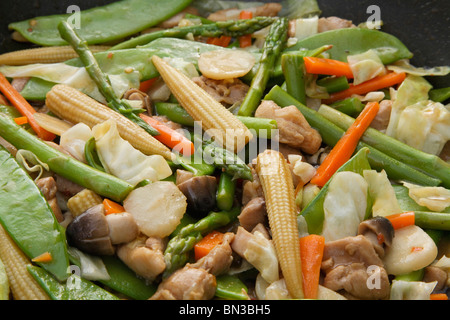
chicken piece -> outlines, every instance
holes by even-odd
[[[217,285],[215,276],[203,269],[187,265],[184,267],[176,271],[169,277],[160,283],[156,292],[149,300],[208,300],[214,297]]]
[[[191,78],[193,81],[212,96],[216,100],[224,105],[229,106],[234,104],[243,100],[245,96],[249,89],[249,86],[241,81],[240,79],[231,79],[217,80],[208,78],[203,76]]]
[[[250,8],[246,8],[247,11],[251,11],[253,13],[253,17],[260,16],[269,16],[273,17],[278,15],[279,11],[282,9],[282,5],[279,3],[267,3],[260,6]],[[239,15],[242,9],[232,8],[234,9],[226,9],[217,11],[209,15],[208,19],[213,21],[234,20],[239,19]]]
[[[131,214],[127,212],[122,212],[120,213],[112,213],[105,216],[109,229],[109,236],[113,245],[125,243],[129,242],[133,240],[138,236],[139,232],[139,228],[136,222]]]
[[[253,164],[249,164],[252,173],[253,179],[252,181],[246,179],[243,183],[242,204],[243,205],[245,206],[248,202],[254,198],[259,197],[264,197],[264,195],[262,187],[258,176],[253,166]]]
[[[321,268],[325,275],[323,283],[325,287],[338,292],[342,290],[344,295],[350,298],[361,299],[383,299],[387,297],[390,291],[390,286],[388,276],[382,261],[373,247],[372,242],[362,235],[352,237],[347,237],[342,239],[326,242],[325,244]],[[372,283],[370,278],[372,274],[370,270],[376,271],[375,278],[377,280],[373,286],[367,285]]]
[[[238,217],[241,226],[246,230],[250,232],[259,224],[263,224],[263,225],[267,224],[267,213],[265,205],[265,201],[263,197],[256,197],[249,201],[244,207]]]
[[[176,185],[178,185],[194,177],[194,175],[192,172],[185,170],[177,169],[176,174]]]
[[[31,78],[27,77],[17,77],[12,79],[11,85],[19,92],[21,92],[29,80]]]
[[[444,289],[447,282],[447,276],[448,278],[447,272],[440,268],[435,266],[429,266],[425,268],[425,271],[424,276],[422,281],[427,282],[432,282],[437,281],[437,283],[433,291],[438,292]]]
[[[378,112],[374,119],[371,123],[370,127],[383,132],[385,131],[389,123],[392,106],[392,100],[382,100],[379,104],[380,107]]]
[[[333,16],[329,17],[323,17],[319,19],[318,24],[318,31],[319,33],[331,30],[332,30],[355,27],[351,20],[348,20]]]
[[[272,101],[264,99],[255,112],[255,117],[275,119],[277,121],[279,132],[279,142],[284,143],[293,148],[299,148],[306,153],[313,154],[318,151],[322,143],[322,139],[318,131],[312,128],[299,110],[294,106],[289,106],[282,108],[280,107]]]
[[[118,246],[116,251],[119,258],[131,269],[138,275],[147,280],[152,281],[165,270],[166,265],[164,260],[163,251],[164,247],[162,239],[151,237],[148,238],[141,234],[132,241]]]
[[[208,254],[200,259],[196,262],[189,265],[194,268],[199,268],[203,269],[216,276],[220,275],[228,271],[230,267],[233,260],[232,251],[230,244],[234,238],[234,233],[228,232],[224,234],[222,242],[218,245],[213,248]]]
[[[36,184],[47,201],[54,215],[58,222],[62,222],[64,219],[63,215],[57,201],[56,192],[57,194],[57,185],[53,177],[44,177],[46,178],[41,178],[36,181]]]

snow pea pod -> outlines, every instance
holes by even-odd
[[[94,53],[94,56],[103,72],[109,75],[127,75],[132,76],[136,71],[139,75],[139,80],[144,81],[159,76],[159,74],[154,66],[150,61],[152,56],[156,54],[161,57],[179,58],[188,63],[192,63],[195,67],[201,53],[214,50],[218,50],[217,46],[207,44],[188,40],[169,38],[161,38],[151,42],[149,45],[131,49],[116,50]],[[24,88],[20,93],[26,100],[32,100],[43,101],[47,92],[51,90],[55,83],[33,77],[27,83]],[[64,62],[68,65],[78,67],[85,67],[78,57]],[[222,47],[220,50],[231,50]]]
[[[215,292],[216,297],[223,299],[236,300],[249,300],[248,292],[248,288],[246,286],[238,277],[234,275],[225,274],[218,276],[216,279],[217,283],[216,294]]]
[[[153,26],[169,18],[184,9],[193,0],[167,0],[163,1],[153,0],[122,0],[110,4],[81,11],[79,14],[79,34],[90,44],[98,44],[122,39],[137,33],[145,29]],[[61,14],[59,15],[44,16],[9,24],[9,29],[15,30],[30,42],[44,46],[54,46],[65,45],[66,43],[59,35],[57,27],[61,21],[71,18],[70,14]]]
[[[64,283],[59,282],[50,274],[40,267],[29,265],[27,267],[28,271],[36,280],[53,300],[119,300],[119,298],[102,288],[93,283],[74,274]]]
[[[345,28],[343,29],[331,30],[313,35],[298,42],[293,46],[289,47],[286,51],[298,50],[302,48],[313,49],[325,45],[334,45],[328,52],[332,59],[343,61],[347,62],[347,56],[362,53],[370,49],[374,49],[384,64],[390,64],[401,59],[410,59],[413,55],[409,50],[399,39],[392,35],[381,31],[368,29],[356,28]]]
[[[39,263],[42,267],[60,280],[66,279],[68,275],[67,271],[69,264],[66,242],[65,233],[63,229],[57,221],[47,202],[34,182],[6,149],[0,146],[0,222],[11,237],[28,258],[32,259],[46,252],[50,253],[52,257],[51,262]]]

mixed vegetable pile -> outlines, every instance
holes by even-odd
[[[14,40],[33,43],[32,49],[0,54],[0,299],[77,299],[198,300],[215,299],[248,300],[303,299],[448,300],[450,277],[450,104],[450,88],[433,88],[428,77],[449,75],[450,66],[418,67],[410,64],[413,53],[396,37],[364,23],[358,25],[338,17],[322,17],[317,1],[285,1],[274,3],[180,0],[124,0],[80,12],[78,26],[73,15],[52,15],[9,24]]]

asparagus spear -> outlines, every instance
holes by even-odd
[[[0,113],[0,136],[19,149],[24,149],[33,152],[40,160],[48,165],[50,170],[73,182],[93,191],[105,197],[121,202],[134,187],[130,184],[116,177],[93,168],[53,148],[35,136],[19,126],[11,119],[7,115]]]
[[[140,111],[133,108],[127,101],[119,99],[116,95],[111,84],[109,77],[102,72],[93,54],[89,49],[86,41],[78,36],[74,29],[65,21],[62,21],[58,26],[61,37],[65,40],[72,46],[79,56],[89,75],[96,84],[101,93],[107,101],[107,106],[128,118],[137,124],[150,134],[154,136],[159,135],[159,132],[140,118],[136,112]]]
[[[111,50],[125,49],[147,44],[156,39],[164,37],[184,38],[189,34],[195,36],[214,37],[218,37],[222,35],[234,37],[238,37],[244,35],[253,33],[273,23],[277,19],[272,17],[256,17],[251,19],[219,21],[213,23],[196,25],[181,27],[176,27],[144,34],[113,46]]]
[[[284,48],[287,38],[288,19],[284,18],[278,18],[271,26],[265,41],[261,57],[259,62],[260,64],[256,73],[251,82],[249,90],[242,103],[239,110],[238,115],[243,116],[251,116],[258,105],[263,94],[275,63]]]
[[[188,261],[190,251],[196,243],[200,241],[203,235],[208,233],[218,228],[226,225],[233,221],[240,214],[240,207],[236,207],[228,211],[212,212],[208,215],[197,222],[189,224],[184,227],[169,241],[165,251],[164,256],[166,263],[166,269],[162,277],[166,277],[172,273],[172,272],[181,267]]]
[[[247,180],[253,180],[253,178],[250,167],[237,155],[234,153],[217,145],[217,144],[212,141],[206,141],[195,135],[193,135],[194,145],[201,146],[200,151],[203,159],[208,163],[214,164],[217,167],[221,169],[229,174],[235,179],[241,178]]]

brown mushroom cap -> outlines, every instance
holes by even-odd
[[[109,234],[110,233],[108,223],[105,217],[103,203],[90,208],[80,215],[74,218],[72,222],[67,227],[67,239],[70,244],[84,252],[97,255],[114,255],[115,249],[111,242]]]
[[[375,249],[380,257],[384,257],[384,247],[389,247],[392,243],[394,235],[394,229],[390,221],[386,217],[378,216],[373,218],[363,221],[359,224],[358,233],[368,238],[373,244]]]
[[[188,205],[187,208],[192,216],[197,217],[203,217],[215,208],[216,203],[216,199],[217,181],[215,177],[211,176],[195,176],[179,184],[178,183],[178,187],[186,197]]]

